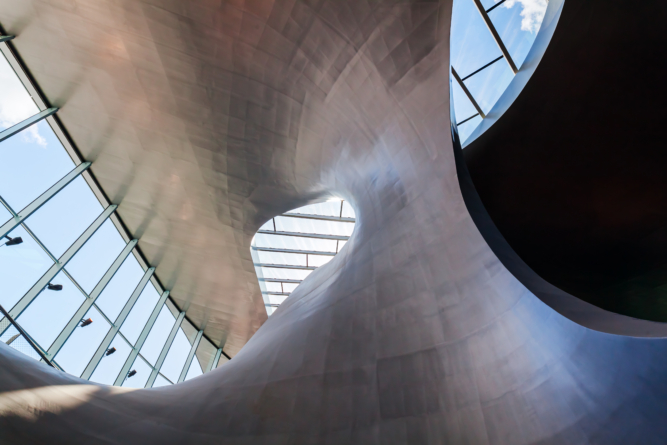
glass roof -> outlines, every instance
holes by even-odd
[[[489,112],[512,80],[514,74],[483,17],[485,13],[500,38],[500,43],[505,46],[514,64],[520,69],[537,35],[548,4],[547,0],[458,0],[454,0],[451,34],[451,65],[463,82],[459,82],[452,76],[453,99],[460,140],[464,142],[482,120],[472,101],[466,94],[461,84],[465,85],[473,99],[484,113]]]
[[[356,220],[354,211],[347,201],[339,199],[333,199],[328,201],[298,208],[276,217],[265,223],[256,234],[252,242],[251,253],[268,315],[272,314],[289,296],[304,279],[314,270],[329,262],[342,248],[353,232]]]
[[[138,388],[169,385],[195,377],[227,362],[224,353],[191,324],[155,278],[117,217],[111,218],[116,207],[101,200],[94,181],[82,173],[86,167],[65,140],[58,137],[63,134],[54,118],[45,118],[8,138],[3,131],[45,110],[46,105],[25,75],[19,62],[6,43],[0,43],[0,141],[0,158],[6,167],[0,177],[0,280],[4,288],[0,298],[0,305],[16,322],[11,322],[0,314],[0,341],[36,360],[48,360],[53,366],[71,374],[97,382]],[[61,182],[70,175],[73,180]]]

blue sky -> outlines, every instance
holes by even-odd
[[[472,0],[455,0],[452,19],[451,40],[451,64],[462,78],[502,55],[498,47]],[[546,0],[509,0],[490,12],[489,16],[518,68],[520,68],[535,38],[547,6]],[[513,74],[506,61],[502,59],[464,82],[484,112],[488,112],[512,80]],[[456,121],[460,122],[477,112],[455,80],[452,81]],[[463,143],[481,121],[481,117],[477,117],[459,126],[459,135]],[[495,4],[492,0],[481,0],[487,10]]]

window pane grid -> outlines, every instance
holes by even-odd
[[[353,208],[344,200],[336,199],[295,209],[275,217],[263,224],[260,230],[265,232],[256,234],[252,242],[251,253],[268,316],[272,314],[313,271],[329,262],[346,241],[338,239],[315,238],[311,235],[351,237],[355,224],[355,216]],[[285,235],[269,232],[290,232],[292,235]],[[275,249],[270,251],[261,249]]]
[[[0,143],[5,161],[13,156],[28,156],[27,160],[17,158],[13,163],[21,167],[0,178],[0,222],[4,225],[33,202],[47,190],[52,189],[52,198],[42,204],[7,234],[22,239],[22,250],[3,249],[0,253],[10,255],[5,262],[16,263],[16,255],[28,254],[33,273],[26,275],[25,268],[14,273],[5,267],[15,283],[16,276],[23,275],[25,283],[11,299],[3,298],[1,303],[9,308],[27,293],[51,266],[58,264],[59,257],[70,248],[109,204],[88,173],[81,175],[89,163],[78,169],[68,185],[53,187],[66,175],[72,175],[72,168],[83,163],[52,116],[35,123]],[[99,346],[99,334],[106,334],[116,321],[117,309],[109,305],[109,297],[105,298],[105,290],[114,291],[113,279],[124,265],[137,266],[142,274],[149,268],[140,254],[127,244],[132,239],[125,233],[119,218],[113,217],[97,226],[78,247],[65,267],[60,266],[51,283],[63,285],[61,290],[42,289],[21,315],[39,312],[41,317],[48,316],[48,321],[40,327],[36,315],[21,319],[41,341],[36,345],[41,349],[61,335],[68,339],[53,353],[58,356],[49,358],[55,363],[61,362],[77,376],[88,363],[90,350],[83,354],[71,354],[75,337],[88,338],[95,330],[97,338],[84,344],[87,349]],[[0,130],[37,115],[48,108],[3,42],[0,46],[0,123]],[[131,311],[123,333],[119,328],[109,346],[116,344],[122,349],[102,359],[90,379],[109,384],[114,370],[104,371],[104,364],[114,360],[122,362],[129,353],[136,336],[134,331],[143,329],[150,310],[139,310],[133,322]],[[133,259],[126,258],[109,271],[121,250],[132,253]],[[142,354],[138,354],[135,363],[144,368],[155,369]],[[160,294],[164,291],[155,276],[150,277],[153,286],[145,286]],[[179,311],[165,293],[166,304],[160,306],[172,313]],[[41,306],[58,304],[60,311],[39,310]],[[77,311],[86,315],[72,328],[60,325],[72,326]],[[0,335],[3,339],[14,328],[2,325]],[[49,147],[48,156],[43,151],[33,154],[37,147]],[[161,373],[159,377],[169,384],[174,382]],[[83,326],[78,323],[88,319],[92,320],[92,324]],[[61,311],[64,299],[68,301],[66,311]],[[100,280],[106,273],[108,277],[100,284]],[[184,326],[188,332],[197,328]],[[136,284],[130,281],[131,293]],[[22,343],[15,339],[16,348]],[[94,290],[99,284],[102,291]],[[141,380],[132,379],[133,385]]]

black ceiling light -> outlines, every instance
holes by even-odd
[[[137,371],[136,370],[132,370],[129,372],[127,377],[130,378],[137,374]]]
[[[92,318],[87,318],[89,319],[81,320],[81,324],[80,327],[85,327],[93,323],[93,322]]]
[[[107,349],[105,355],[106,356],[108,356],[116,352],[116,348],[114,347],[110,347],[112,348]]]
[[[3,244],[6,246],[10,246],[17,245],[23,243],[23,241],[21,237],[16,237],[12,238],[7,235],[3,236],[9,240]]]
[[[60,291],[63,289],[63,285],[59,284],[56,284],[48,283],[47,288],[49,290],[56,291]]]

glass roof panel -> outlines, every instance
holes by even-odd
[[[130,388],[144,388],[152,371],[152,367],[139,355],[138,355],[130,369],[137,372],[131,377],[126,378],[122,386]]]
[[[283,282],[282,287],[285,293],[290,293],[294,291],[298,286],[300,284],[296,283],[284,283]]]
[[[2,270],[2,292],[0,292],[0,303],[8,312],[20,299],[54,263],[53,261],[25,229],[19,226],[10,233],[10,237],[22,237],[23,243],[19,245],[0,247],[0,270]]]
[[[203,374],[203,372],[200,364],[197,360],[193,360],[188,371],[184,380],[186,381],[199,376]]]
[[[0,178],[0,194],[17,213],[58,181],[75,167],[73,162],[49,125],[44,120],[18,134],[0,143],[0,148],[2,171]]]
[[[159,373],[152,387],[154,388],[159,387],[171,385],[173,384],[170,382],[160,374]]]
[[[107,220],[87,242],[67,265],[66,269],[83,289],[88,293],[90,293],[126,245],[111,220]]]
[[[166,306],[163,306],[141,350],[141,354],[150,364],[154,365],[160,353],[173,326],[175,321],[174,317]]]
[[[302,266],[306,266],[306,255],[302,254],[297,254],[276,252],[256,251],[261,263],[266,264],[281,264]]]
[[[309,266],[320,267],[325,264],[332,260],[333,258],[332,256],[310,255],[309,254],[308,260],[308,264]]]
[[[131,351],[130,345],[123,339],[122,335],[117,334],[114,339],[110,344],[109,348],[115,348],[116,352],[108,356],[103,355],[102,358],[90,379],[92,381],[109,385],[112,385],[115,381],[125,362]]]
[[[299,253],[269,252],[256,249],[267,248],[284,249],[335,254],[346,241],[340,240],[321,239],[304,236],[306,235],[351,236],[356,223],[322,219],[316,217],[356,218],[351,206],[342,200],[331,200],[326,202],[295,209],[275,218],[263,225],[263,230],[274,231],[274,227],[279,232],[290,232],[304,235],[288,236],[265,233],[257,233],[253,240],[251,251],[268,316],[272,314],[275,309],[286,300],[287,295],[277,295],[292,293],[300,283],[273,282],[265,280],[306,280],[312,269],[269,267],[278,265],[293,266],[320,267],[331,261],[333,255],[323,255]],[[292,214],[297,214],[313,216],[313,218],[288,216]]]
[[[352,207],[347,201],[343,201],[343,208],[342,217],[351,218],[355,218],[355,213]]]
[[[504,57],[473,75],[478,70],[503,55],[473,0],[454,0],[451,34],[451,65],[455,69],[477,103],[484,113],[488,113],[515,76]],[[515,65],[520,69],[535,39],[546,9],[548,0],[482,0],[482,4]],[[452,77],[451,83],[456,123],[464,122],[458,128],[461,142],[465,142],[482,120],[481,116],[466,120],[478,112],[456,80]],[[498,4],[492,11],[488,10]]]
[[[43,290],[18,318],[17,321],[23,329],[45,349],[49,347],[84,301],[85,297],[64,273],[60,272],[54,278],[51,283],[63,285],[62,291]]]
[[[3,54],[0,54],[0,130],[5,129],[39,112],[39,109]]]
[[[12,215],[11,214],[4,206],[0,204],[0,224],[4,224],[6,222],[10,219]]]
[[[158,301],[160,296],[151,282],[148,282],[120,329],[124,336],[131,344],[135,343],[151,313],[155,307]]]
[[[144,274],[144,272],[132,253],[123,263],[97,300],[96,303],[101,309],[111,320],[115,320],[135,289]]]
[[[340,216],[341,208],[341,200],[330,200],[330,201],[308,205],[290,211],[285,213],[309,214],[313,215],[332,216]]]
[[[56,356],[55,360],[65,371],[76,376],[81,375],[87,365],[101,342],[110,329],[110,325],[96,308],[92,307],[82,319],[92,318],[93,323],[84,327],[77,327]]]
[[[100,214],[103,209],[99,202],[82,177],[78,177],[49,201],[26,221],[28,226],[56,258],[60,257],[70,246],[90,225]]]
[[[259,233],[255,235],[255,246],[262,247],[302,250],[328,252],[336,253],[336,240],[327,240],[289,236],[262,234]]]
[[[263,272],[264,278],[275,279],[303,280],[313,271],[307,270],[283,269],[275,268],[263,267]]]
[[[277,231],[333,235],[350,236],[354,228],[354,223],[347,222],[329,221],[290,217],[276,216],[275,221]]]
[[[188,355],[191,348],[191,344],[189,341],[182,328],[179,328],[163,364],[160,370],[164,375],[167,378],[173,382],[177,382]]]

